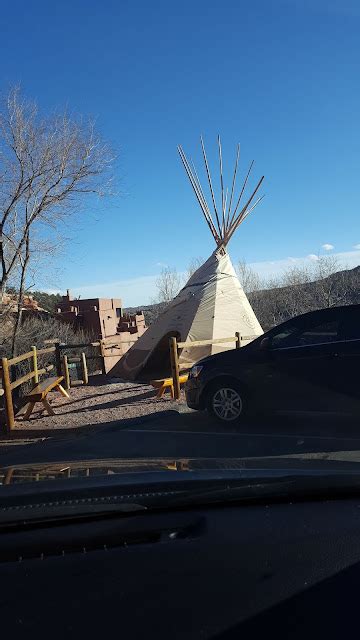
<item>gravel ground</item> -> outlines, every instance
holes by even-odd
[[[55,430],[57,436],[62,431],[73,430],[77,431],[127,419],[135,418],[170,409],[179,410],[180,406],[185,407],[184,395],[178,402],[171,399],[168,391],[162,399],[156,399],[156,391],[149,385],[124,381],[105,379],[101,376],[94,376],[89,385],[70,388],[70,401],[56,392],[49,392],[48,399],[56,415],[50,417],[41,408],[41,404],[36,404],[29,421],[24,421],[22,416],[25,408],[16,416],[16,426],[11,435],[15,437],[50,436]]]

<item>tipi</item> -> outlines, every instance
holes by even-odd
[[[141,379],[146,380],[156,377],[163,377],[170,374],[169,350],[169,337],[174,336],[181,342],[206,340],[234,336],[236,331],[249,340],[261,335],[263,331],[241,286],[226,249],[227,244],[236,230],[262,198],[254,199],[263,181],[263,176],[246,202],[240,209],[241,203],[253,164],[252,161],[237,199],[235,192],[240,150],[238,144],[230,195],[224,192],[221,142],[218,136],[218,145],[220,172],[221,206],[217,205],[206,153],[202,137],[201,143],[206,173],[209,184],[213,212],[212,214],[194,166],[190,165],[181,146],[178,147],[179,154],[204,216],[216,243],[216,249],[204,264],[195,271],[186,284],[166,309],[128,351],[114,367],[111,374],[130,380]],[[179,357],[179,364],[195,362],[204,357],[235,346],[225,343],[202,346],[191,346],[183,349]]]

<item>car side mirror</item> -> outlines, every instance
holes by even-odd
[[[269,337],[264,337],[261,341],[259,346],[259,350],[261,351],[265,351],[269,349],[270,347],[271,342]]]

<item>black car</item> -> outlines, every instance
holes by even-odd
[[[187,403],[190,408],[198,410],[206,409],[221,421],[229,422],[239,420],[250,410],[260,410],[345,412],[349,414],[360,414],[360,304],[319,310],[295,317],[274,328],[239,350],[235,349],[204,358],[191,369],[186,388]]]

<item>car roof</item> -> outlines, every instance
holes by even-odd
[[[357,310],[360,310],[360,304],[354,304],[350,305],[346,305],[327,307],[306,312],[293,317],[288,320],[294,320],[308,317],[314,315],[321,315],[326,313],[332,313],[336,314],[343,311],[347,313]]]

